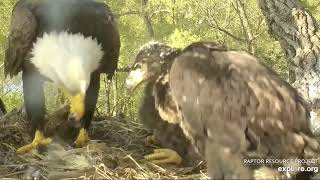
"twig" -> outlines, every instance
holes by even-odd
[[[12,146],[6,143],[0,143],[3,145],[7,147],[13,151],[14,151],[16,150],[17,149]]]
[[[122,68],[118,68],[116,72],[120,72],[121,73],[126,72],[124,73],[131,72],[129,71],[133,68],[129,67],[124,67]]]
[[[144,168],[142,168],[138,162],[133,158],[132,157],[131,155],[126,155],[126,157],[128,157],[139,169],[146,173],[147,173]]]
[[[135,159],[130,155],[125,156],[128,157],[138,168],[144,172],[144,173],[149,174],[149,172],[148,172],[143,168],[141,167],[137,161],[135,161]],[[147,179],[148,179],[143,173],[142,175]]]
[[[96,171],[94,172],[98,173],[98,174],[106,179],[112,180],[113,178],[110,177],[106,172],[106,166],[102,163],[98,165],[100,166],[98,167],[94,165],[94,167]],[[100,170],[100,167],[103,167],[104,169],[104,171]]]
[[[115,17],[118,18],[123,16],[132,15],[138,15],[141,13],[139,11],[134,10],[130,11],[121,13],[115,14]]]
[[[24,169],[23,171],[19,171],[7,174],[1,177],[0,175],[0,179],[1,178],[10,176],[24,173],[25,171]]]

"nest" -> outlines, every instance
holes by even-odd
[[[89,133],[92,140],[88,146],[76,149],[70,146],[77,132],[68,126],[67,119],[69,111],[69,107],[65,106],[46,117],[48,121],[45,128],[45,133],[53,137],[53,142],[42,152],[34,151],[24,155],[18,155],[15,153],[16,149],[32,141],[29,131],[29,126],[25,119],[25,113],[23,108],[15,110],[1,117],[0,118],[0,178],[15,179],[66,179],[182,179],[209,179],[204,169],[198,168],[201,166],[191,167],[186,167],[168,166],[162,167],[146,161],[142,157],[150,152],[157,147],[146,145],[145,139],[150,134],[140,123],[122,118],[114,118],[100,117],[94,120]]]

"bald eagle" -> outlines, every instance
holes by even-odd
[[[120,45],[120,39],[116,23],[113,15],[109,7],[104,4],[91,0],[20,0],[16,4],[12,13],[12,17],[9,31],[8,44],[5,54],[5,66],[4,70],[5,76],[14,76],[22,71],[24,99],[28,119],[31,123],[31,131],[34,135],[34,139],[32,143],[18,149],[19,153],[27,152],[36,147],[50,143],[51,139],[44,134],[43,129],[44,128],[45,102],[43,87],[44,81],[49,81],[53,83],[64,92],[69,99],[71,104],[71,111],[69,119],[75,122],[76,125],[81,127],[77,138],[74,143],[78,147],[85,145],[89,139],[87,132],[92,119],[97,101],[100,84],[100,73],[106,73],[109,79],[112,77],[117,67]]]
[[[138,87],[138,85],[145,82],[144,95],[142,99],[142,102],[139,108],[139,118],[143,125],[153,132],[153,135],[148,137],[154,143],[159,145],[163,148],[169,148],[167,149],[156,149],[154,153],[145,156],[146,159],[157,164],[168,164],[170,163],[188,165],[195,165],[201,159],[198,153],[196,153],[189,140],[184,136],[183,132],[178,123],[175,122],[177,111],[174,103],[170,97],[170,91],[167,73],[170,68],[163,68],[168,64],[167,61],[172,61],[181,51],[180,49],[174,48],[155,42],[150,42],[141,48],[137,54],[131,70],[126,80],[127,87],[131,91]],[[161,68],[162,64],[165,66]],[[171,106],[174,109],[170,109]]]
[[[212,179],[236,179],[243,178],[250,179],[258,176],[260,166],[249,166],[244,163],[244,158],[276,158],[280,159],[291,158],[306,158],[312,156],[310,152],[320,152],[319,143],[314,139],[310,130],[309,109],[307,104],[294,88],[282,79],[273,71],[261,63],[254,57],[242,51],[231,50],[211,42],[195,42],[185,48],[171,61],[161,61],[161,68],[168,68],[167,73],[169,85],[167,91],[167,98],[174,102],[176,107],[166,106],[162,108],[176,109],[176,119],[175,123],[179,123],[185,134],[207,161],[208,171]],[[153,69],[142,67],[136,71],[133,83],[128,83],[129,88],[140,82],[147,79],[146,72]],[[151,64],[160,64],[154,62],[162,60],[150,53],[144,59]],[[165,121],[166,116],[162,116]]]

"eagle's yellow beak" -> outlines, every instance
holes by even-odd
[[[85,111],[85,96],[81,94],[76,94],[78,95],[70,96],[69,95],[70,105],[70,112],[73,117],[76,121],[80,121],[84,115]]]
[[[69,117],[73,117],[71,118],[76,121],[80,121],[83,117],[85,113],[85,96],[83,93],[73,94],[72,94],[63,87],[60,87],[61,90],[65,95],[68,99],[70,103],[70,113]]]

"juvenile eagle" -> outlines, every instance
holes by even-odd
[[[168,79],[167,75],[170,69],[170,63],[175,57],[181,53],[181,49],[172,48],[164,44],[153,42],[151,42],[142,47],[139,51],[136,57],[131,70],[126,80],[126,83],[128,90],[132,91],[141,84],[145,82],[144,95],[139,110],[139,118],[143,125],[144,125],[149,129],[153,131],[153,136],[155,143],[166,149],[159,149],[155,150],[155,153],[145,156],[145,158],[157,164],[175,163],[176,164],[193,165],[200,159],[199,155],[195,152],[189,140],[184,135],[182,130],[177,122],[179,122],[176,117],[177,113],[176,105],[171,98]],[[176,156],[181,155],[182,157]]]
[[[309,151],[319,152],[319,145],[312,137],[309,127],[309,113],[308,108],[302,97],[298,94],[296,90],[278,76],[273,71],[262,64],[254,57],[244,52],[231,50],[211,42],[195,42],[182,50],[168,65],[169,99],[176,103],[176,107],[171,109],[177,109],[177,120],[185,134],[199,151],[206,159],[210,176],[214,179],[236,179],[243,178],[250,179],[257,176],[259,166],[249,166],[243,163],[243,158],[276,158],[280,159],[291,158],[306,158],[310,155]],[[160,57],[149,56],[144,58],[150,61],[160,61]]]
[[[43,88],[43,84],[45,80],[51,81],[66,94],[70,101],[71,105],[71,111],[69,119],[72,120],[81,127],[77,138],[74,143],[78,147],[85,145],[89,139],[87,131],[94,113],[100,85],[100,73],[106,73],[109,79],[112,77],[117,67],[120,45],[120,39],[116,23],[113,15],[109,7],[104,4],[91,0],[19,0],[13,10],[8,40],[8,47],[5,53],[5,67],[4,71],[5,75],[12,77],[22,71],[24,99],[28,119],[32,126],[31,131],[34,135],[34,139],[32,143],[18,149],[17,153],[22,153],[27,152],[36,147],[50,143],[51,139],[46,136],[43,131],[45,110],[45,102]]]

